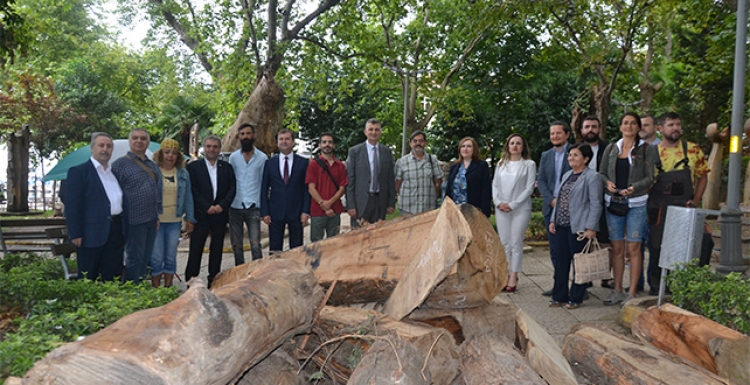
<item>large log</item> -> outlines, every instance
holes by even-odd
[[[409,315],[408,319],[444,329],[451,333],[458,344],[462,343],[466,340],[492,333],[497,333],[512,341],[516,339],[516,329],[515,316],[516,308],[511,302],[496,299],[490,306],[462,309],[444,309],[418,308]]]
[[[597,385],[618,384],[691,384],[712,385],[729,383],[714,374],[694,365],[676,361],[674,356],[647,345],[640,344],[614,332],[596,324],[576,324],[564,338],[562,351],[576,373]]]
[[[277,254],[278,258],[295,260],[311,267],[320,284],[327,289],[333,281],[337,282],[328,303],[332,305],[347,305],[355,303],[382,302],[388,299],[406,268],[425,242],[431,238],[431,233],[440,212],[444,210],[455,210],[456,206],[444,204],[440,209],[405,218],[399,218],[376,224]],[[450,275],[434,289],[426,303],[442,307],[469,307],[489,304],[505,285],[507,264],[502,246],[488,219],[471,205],[459,205],[462,216],[445,216],[462,221],[468,221],[472,234],[476,233],[466,252]],[[244,278],[261,262],[254,261],[222,272],[212,283],[212,287],[216,288]],[[459,228],[463,224],[445,222],[440,225],[447,228]]]
[[[224,384],[238,379],[246,370],[260,361],[289,337],[309,330],[316,304],[322,299],[323,293],[310,269],[292,261],[276,261],[252,273],[253,277],[212,291],[207,290],[200,280],[193,281],[190,289],[176,300],[162,307],[142,311],[129,315],[82,341],[67,344],[53,351],[35,365],[24,377],[25,384],[195,384]]]
[[[428,357],[426,364],[432,375],[434,385],[449,385],[457,375],[459,365],[457,347],[451,335],[444,330],[413,322],[405,321],[399,321],[372,310],[327,306],[321,310],[316,328],[328,339],[349,335],[365,335],[392,336],[410,343],[418,350],[423,357]],[[352,338],[347,340],[329,359],[329,363],[340,372],[345,375],[352,375],[346,369],[348,359],[354,355],[353,351],[357,350],[366,352],[373,347],[369,344],[373,341],[366,339],[361,340]]]
[[[425,358],[424,353],[408,342],[397,338],[383,337],[389,341],[382,340],[376,341],[364,355],[352,374],[346,385],[431,385],[431,375],[428,368],[422,369]]]
[[[520,309],[516,312],[517,340],[523,354],[530,364],[541,376],[545,380],[551,385],[578,385],[575,375],[568,362],[563,355],[561,349],[550,335],[535,321],[524,310]]]
[[[750,337],[696,314],[670,304],[665,304],[660,308],[652,307],[644,312],[633,322],[632,329],[634,335],[642,341],[648,343],[661,350],[677,355],[710,371],[728,379],[737,384],[750,384]]]
[[[481,337],[476,337],[466,341],[461,347],[460,351],[461,359],[461,371],[464,382],[468,385],[506,384],[521,385],[527,384],[540,385],[547,384],[540,376],[528,363],[514,347],[513,343],[504,337],[495,333],[491,333]]]
[[[404,270],[397,285],[385,304],[382,312],[395,319],[400,320],[421,304],[439,282],[444,280],[458,260],[464,253],[468,244],[472,239],[472,230],[451,199],[446,199],[430,232],[430,236],[421,246],[419,250]]]

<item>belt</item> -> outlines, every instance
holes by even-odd
[[[368,192],[368,196],[379,196],[379,192]]]
[[[242,206],[245,209],[252,209],[256,208],[256,204],[254,203],[252,204],[248,207],[247,208],[243,201]]]
[[[118,215],[111,215],[110,217],[110,221],[117,221],[121,220],[121,214],[116,214]]]

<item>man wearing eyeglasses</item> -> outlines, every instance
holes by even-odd
[[[416,131],[411,134],[409,143],[412,151],[400,158],[395,164],[395,183],[400,213],[404,215],[412,215],[436,208],[441,189],[443,174],[439,162],[435,156],[425,152],[425,147],[427,143],[425,133],[421,131]]]

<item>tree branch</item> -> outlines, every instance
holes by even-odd
[[[285,31],[285,40],[289,41],[296,38],[301,30],[323,13],[336,5],[340,3],[340,0],[325,0],[319,7],[309,14],[303,19],[297,23],[291,31]]]
[[[198,58],[202,66],[209,74],[213,75],[213,66],[210,62],[208,56],[201,49],[199,40],[191,36],[172,13],[166,10],[165,3],[161,0],[149,0],[149,2],[157,6],[162,15],[170,26],[178,35],[181,41],[187,45]]]
[[[269,0],[267,7],[267,23],[268,21],[267,41],[268,45],[267,50],[267,58],[271,58],[275,52],[277,37],[277,12],[278,0]]]
[[[250,33],[249,40],[255,57],[256,63],[259,66],[261,62],[261,58],[258,46],[258,43],[255,29],[253,21],[254,21],[253,11],[254,11],[256,0],[251,0],[252,2],[248,4],[248,0],[240,0],[241,5],[244,11],[245,21],[249,27]]]
[[[363,53],[346,54],[336,51],[329,47],[324,43],[312,37],[303,34],[299,34],[297,38],[300,40],[308,42],[314,45],[319,47],[329,53],[335,56],[345,60],[355,57],[366,57],[367,55]]]

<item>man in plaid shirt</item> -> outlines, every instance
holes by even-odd
[[[402,215],[412,215],[436,208],[441,189],[443,174],[440,164],[436,157],[425,152],[426,136],[423,131],[414,131],[410,137],[411,152],[398,160],[395,166],[395,184],[398,194],[398,205]]]
[[[112,163],[112,171],[122,188],[126,239],[126,254],[124,278],[137,284],[146,276],[147,268],[153,250],[158,224],[158,217],[161,210],[162,199],[161,186],[161,176],[158,166],[146,156],[146,151],[150,142],[150,137],[147,131],[141,128],[135,128],[130,132],[129,139],[130,151],[124,156]]]

